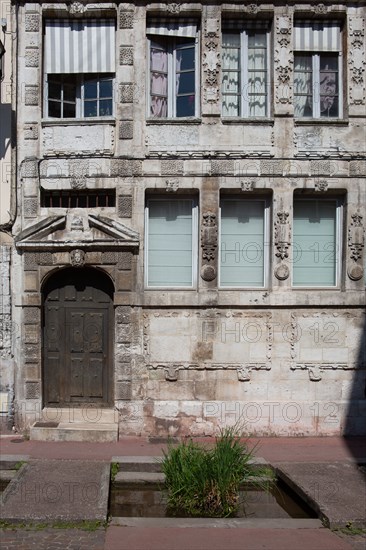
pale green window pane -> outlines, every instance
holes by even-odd
[[[260,287],[264,286],[264,201],[226,200],[221,201],[221,239],[220,262],[220,286]]]
[[[192,200],[174,200],[158,201],[150,200],[149,205],[148,264],[148,286],[192,286]]]
[[[336,220],[337,206],[336,201],[304,200],[299,200],[294,202],[294,226],[293,249],[293,285],[298,286],[336,286],[336,271],[338,256],[336,233]]]

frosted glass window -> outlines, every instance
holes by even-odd
[[[337,271],[339,259],[339,241],[337,235],[339,205],[336,200],[295,200],[293,218],[293,286],[321,287],[337,285]]]
[[[220,250],[220,287],[263,287],[265,283],[265,265],[266,261],[265,238],[265,211],[266,203],[262,200],[228,199],[221,200]]]
[[[223,35],[222,56],[222,115],[228,117],[267,117],[268,109],[268,31],[264,28],[249,28],[239,30],[225,31]]]
[[[147,253],[146,258],[147,268],[146,286],[157,287],[193,287],[193,260],[195,225],[194,204],[192,199],[149,199],[147,206],[146,216],[147,230]]]

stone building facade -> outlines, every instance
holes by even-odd
[[[37,421],[65,421],[64,411],[95,410],[95,422],[109,411],[120,435],[210,435],[220,426],[241,422],[247,433],[275,435],[306,435],[361,434],[366,425],[365,366],[365,279],[366,159],[365,2],[288,3],[206,2],[199,3],[15,2],[14,20],[17,30],[17,218],[13,230],[15,244],[12,262],[13,316],[20,333],[14,335],[16,424],[24,430]]]
[[[6,427],[8,420],[11,424],[13,420],[13,412],[12,405],[14,394],[14,360],[12,350],[12,336],[13,328],[11,316],[11,302],[10,269],[13,242],[11,228],[15,218],[15,204],[13,200],[15,193],[11,193],[11,189],[15,187],[15,173],[12,167],[14,148],[12,141],[12,89],[11,85],[12,73],[12,49],[13,41],[11,7],[10,0],[5,0],[0,7],[0,362],[0,427]]]

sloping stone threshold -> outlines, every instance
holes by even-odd
[[[42,412],[42,419],[35,422],[30,429],[30,440],[47,441],[112,442],[118,441],[118,421],[115,410],[111,408],[98,408],[84,409],[69,408],[59,409],[45,408]]]

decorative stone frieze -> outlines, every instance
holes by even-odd
[[[124,83],[126,84],[121,84],[119,88],[120,92],[120,102],[123,103],[133,103],[134,99],[134,87],[133,83]]]
[[[348,244],[350,259],[352,262],[347,271],[349,278],[355,281],[360,280],[363,276],[363,259],[365,240],[365,233],[363,221],[363,216],[358,212],[351,215],[352,220],[348,229]]]
[[[130,252],[120,252],[119,251],[118,256],[117,266],[119,270],[128,271],[132,270],[132,253]]]
[[[84,266],[86,262],[86,256],[84,251],[80,249],[75,249],[70,252],[69,256],[72,267],[84,267]]]
[[[39,104],[39,86],[37,85],[25,85],[24,90],[24,102],[26,106],[38,106]]]
[[[119,131],[119,139],[122,140],[132,140],[133,138],[133,132],[134,128],[133,121],[120,120]]]
[[[38,198],[36,197],[29,197],[24,199],[23,208],[24,217],[27,218],[33,218],[37,216],[38,210]]]
[[[216,270],[215,266],[207,265],[216,260],[218,231],[216,214],[211,212],[207,212],[202,215],[201,237],[202,259],[203,267],[202,265],[201,278],[207,281],[213,281],[216,277]]]
[[[134,47],[122,45],[124,46],[120,46],[120,50],[119,61],[121,66],[125,65],[130,66],[134,65],[133,64],[133,48]]]
[[[221,78],[220,73],[221,60],[220,57],[220,18],[207,18],[204,22],[204,39],[203,43],[204,47],[203,54],[204,94],[204,101],[209,104],[217,104],[220,96],[219,91]]]
[[[25,344],[23,350],[25,363],[38,363],[40,359],[40,352],[39,345],[37,344]]]
[[[271,370],[271,366],[268,364],[259,363],[237,364],[174,364],[164,364],[155,363],[146,365],[146,369],[159,371],[160,370],[164,371],[164,376],[165,380],[173,382],[179,380],[179,372],[184,370],[197,371],[236,371],[238,380],[242,382],[249,381],[251,380],[251,374],[252,370],[263,370],[267,371]]]
[[[289,367],[293,371],[300,370],[304,370],[308,371],[309,379],[310,381],[317,382],[321,381],[323,377],[323,373],[326,371],[343,370],[343,371],[354,370],[357,368],[357,364],[341,363],[317,363],[313,364],[309,363],[294,363]]]
[[[349,17],[349,29],[350,49],[353,53],[349,57],[349,61],[348,66],[350,87],[349,85],[350,105],[365,105],[366,99],[365,68],[366,70],[365,31],[365,19],[360,17]]]
[[[25,384],[25,398],[28,399],[40,399],[40,382],[38,381],[26,381]]]
[[[138,176],[142,175],[142,161],[138,160],[124,159],[112,159],[111,162],[110,175],[113,177],[121,176],[122,177]]]
[[[132,216],[132,196],[130,195],[119,195],[118,198],[118,204],[117,208],[118,212],[118,216],[124,218],[131,218]]]
[[[277,214],[275,223],[274,232],[275,239],[274,239],[276,251],[275,255],[282,260],[289,258],[289,248],[291,244],[291,227],[288,219],[289,217],[289,212],[283,211],[278,211]]]
[[[331,174],[332,165],[331,161],[327,160],[311,160],[310,165],[310,167],[311,175],[316,177],[323,176],[330,176]]]
[[[37,140],[39,136],[38,127],[38,123],[36,122],[30,122],[24,124],[23,132],[25,141],[26,140]]]
[[[293,17],[288,15],[275,16],[275,44],[274,49],[275,81],[275,87],[276,91],[275,98],[275,109],[276,111],[285,109],[286,113],[293,100],[293,88],[292,84],[293,66],[292,35]]]
[[[37,269],[38,267],[38,254],[33,252],[28,252],[24,254],[24,270],[27,271],[33,271]]]
[[[163,176],[174,175],[183,175],[183,161],[179,160],[162,160],[161,163],[161,173]]]
[[[23,162],[20,169],[20,174],[22,178],[37,178],[38,176],[38,169],[37,160],[27,160],[23,161]]]
[[[131,316],[132,308],[129,306],[117,306],[116,309],[116,320],[117,324],[129,324],[131,321]]]
[[[38,68],[39,66],[39,61],[40,53],[38,48],[33,47],[29,47],[25,49],[25,66],[29,68]]]
[[[261,175],[266,176],[281,176],[283,175],[284,167],[284,162],[280,160],[261,160],[260,165],[260,167]]]
[[[102,252],[101,259],[101,263],[105,265],[114,265],[117,263],[118,259],[118,253],[117,253],[113,251],[105,251],[107,252]]]
[[[132,10],[126,10],[122,8],[120,9],[119,18],[119,28],[122,29],[133,29],[134,19],[134,11]]]
[[[28,32],[38,32],[40,27],[40,18],[39,14],[31,13],[27,13],[25,16],[25,31]]]
[[[130,381],[118,381],[116,382],[115,395],[115,399],[117,400],[126,401],[130,401],[132,397],[132,385]]]
[[[40,308],[36,307],[27,307],[23,308],[23,320],[25,324],[39,323],[40,321]]]
[[[39,265],[46,266],[52,266],[53,264],[53,253],[51,252],[40,252],[38,253],[37,254],[37,260]]]

